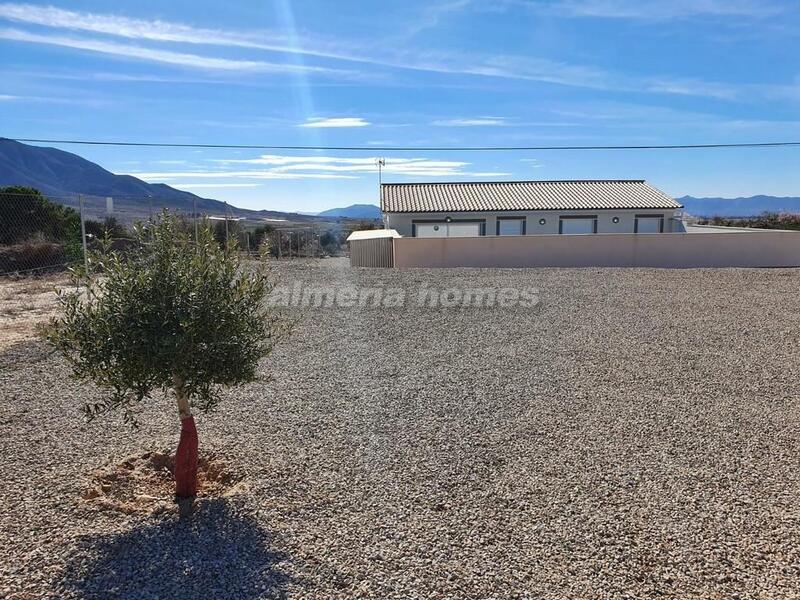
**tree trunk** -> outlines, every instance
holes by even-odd
[[[181,514],[185,512],[188,506],[190,508],[197,491],[198,439],[194,420],[191,413],[189,401],[184,380],[178,375],[173,377],[174,387],[181,423],[181,431],[179,444],[176,452],[175,463],[176,499],[181,506]]]

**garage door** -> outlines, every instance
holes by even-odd
[[[571,218],[561,217],[559,224],[559,233],[566,234],[589,234],[596,233],[596,218],[592,217],[586,218]]]
[[[464,223],[452,222],[448,224],[448,237],[479,237],[481,234],[481,223],[475,222],[466,222]]]
[[[419,223],[414,224],[415,237],[425,238],[436,237],[481,237],[482,227],[482,222],[453,222]]]
[[[516,218],[512,219],[504,218],[498,218],[497,223],[497,235],[505,236],[510,235],[517,236],[525,234],[525,220]]]
[[[415,224],[415,236],[423,238],[440,237],[447,237],[447,225],[444,221],[440,223],[435,223]]]
[[[637,233],[659,233],[663,231],[663,218],[660,216],[636,216],[635,231]]]

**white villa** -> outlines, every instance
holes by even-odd
[[[381,209],[385,228],[396,230],[401,236],[422,238],[441,237],[524,236],[544,234],[652,233],[684,232],[685,228],[681,219],[682,205],[642,180],[570,180],[554,181],[474,182],[386,184],[381,185]]]

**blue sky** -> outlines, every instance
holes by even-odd
[[[1,135],[8,137],[286,145],[541,145],[652,144],[800,140],[800,2],[769,0],[448,0],[363,2],[295,1],[120,1],[114,2],[0,3]],[[644,178],[674,196],[800,195],[800,149],[659,151],[470,153],[458,152],[300,152],[126,148],[63,146],[117,173],[128,173],[245,207],[308,211],[377,200],[376,156],[386,157],[384,181],[613,178]]]

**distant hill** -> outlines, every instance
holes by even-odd
[[[0,186],[18,185],[37,188],[51,199],[74,207],[77,203],[76,194],[86,195],[86,208],[90,215],[101,214],[105,209],[105,197],[113,197],[115,213],[124,220],[138,218],[163,208],[183,212],[191,212],[195,206],[198,212],[215,215],[231,214],[235,216],[256,219],[271,218],[292,221],[314,221],[317,217],[277,211],[257,211],[238,208],[217,200],[203,198],[191,193],[175,189],[165,184],[151,184],[129,175],[117,175],[75,154],[53,148],[28,145],[0,137]]]
[[[346,207],[329,209],[316,214],[317,216],[324,217],[342,218],[363,219],[379,219],[381,215],[379,207],[371,204],[354,204]]]
[[[59,149],[26,145],[9,139],[0,138],[0,185],[22,185],[36,188],[49,196],[63,196],[77,194],[96,196],[155,198],[174,201],[190,208],[195,199],[205,201],[207,207],[219,208],[223,203],[213,200],[205,200],[191,193],[178,190],[164,184],[150,184],[129,175],[117,175],[77,155]]]
[[[783,212],[800,213],[800,197],[780,197],[760,195],[750,197],[730,198],[720,198],[708,197],[698,198],[690,196],[675,199],[685,206],[685,210],[691,215],[707,217],[719,216],[726,217],[740,217],[757,216],[764,212]]]

